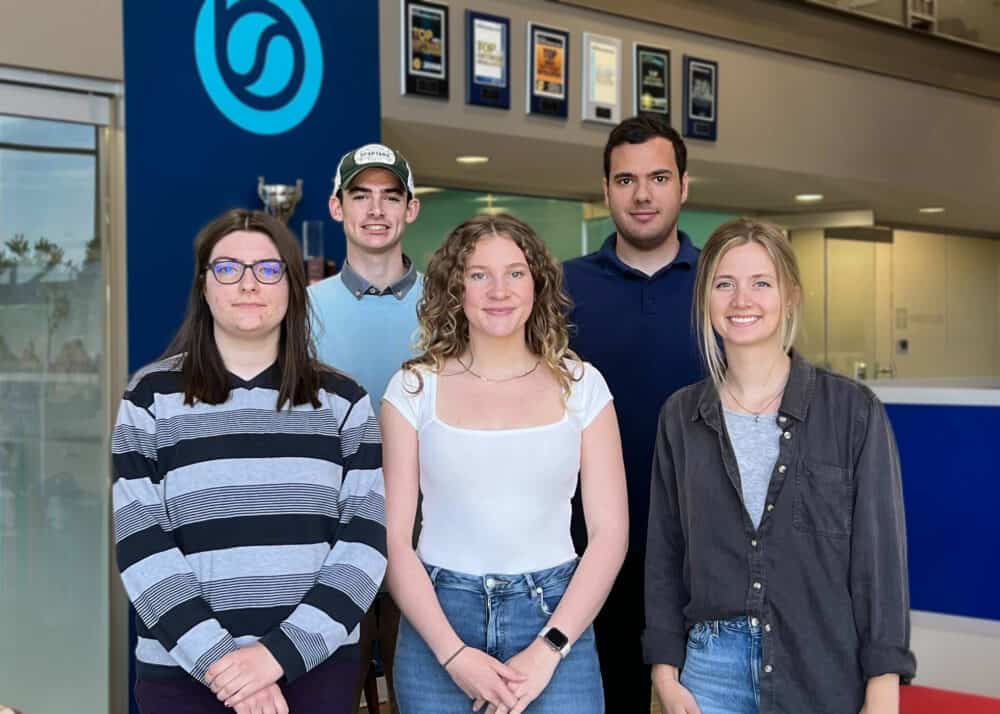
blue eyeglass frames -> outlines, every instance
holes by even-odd
[[[249,264],[226,258],[221,258],[213,261],[206,266],[205,270],[210,270],[217,282],[228,285],[238,283],[243,279],[246,269],[250,268],[253,276],[260,284],[276,284],[284,277],[286,269],[286,261],[270,259],[257,261]]]

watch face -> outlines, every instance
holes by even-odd
[[[555,648],[560,650],[568,644],[568,638],[566,635],[556,628],[550,628],[544,638],[549,641]]]

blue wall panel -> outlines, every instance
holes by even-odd
[[[1000,407],[908,405],[888,404],[887,408],[900,451],[908,534],[908,549],[912,608],[962,616],[1000,620],[1000,470],[997,466],[996,450],[1000,439]]]
[[[304,178],[304,197],[290,223],[298,235],[301,220],[324,220],[328,256],[343,262],[343,234],[329,216],[327,204],[337,160],[348,149],[380,138],[378,3],[334,0],[124,0],[129,333],[130,367],[132,371],[158,356],[180,322],[190,281],[192,242],[200,226],[228,207],[261,207],[256,194],[257,176],[264,175],[269,183],[291,183]],[[238,73],[260,69],[246,81]]]

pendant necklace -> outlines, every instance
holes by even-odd
[[[743,405],[735,396],[728,382],[724,385],[726,391],[730,397],[743,411],[748,413],[754,417],[754,422],[759,423],[760,416],[782,395],[787,384],[787,376],[785,382],[781,387],[759,410],[752,410]],[[765,379],[765,384],[777,363],[777,359],[769,369]]]
[[[754,422],[758,423],[760,417],[783,392],[785,387],[784,386],[773,396],[769,400],[758,412],[750,409],[745,406],[736,398],[728,384],[726,384],[725,387],[727,392],[732,400],[744,411],[750,414],[754,417]]]

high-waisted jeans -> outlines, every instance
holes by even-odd
[[[761,632],[759,622],[754,618],[740,617],[727,620],[719,620],[697,623],[689,630],[686,658],[679,682],[693,694],[703,714],[757,714],[760,697]]]
[[[469,575],[431,566],[426,566],[441,606],[452,627],[467,646],[480,649],[503,663],[528,647],[546,624],[559,602],[576,568],[578,561],[574,560],[546,570],[522,574]],[[416,631],[404,617],[400,624],[394,670],[395,688],[401,714],[465,714],[471,710],[471,700],[454,682]],[[526,714],[604,714],[604,705],[600,671],[592,627],[588,627],[556,670],[548,685],[526,710]]]

